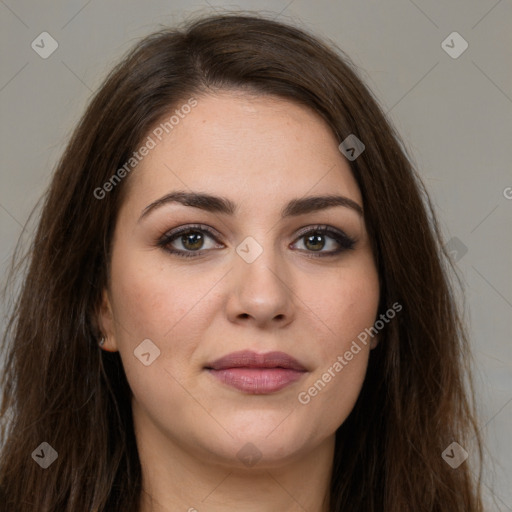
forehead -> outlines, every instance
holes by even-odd
[[[338,149],[339,142],[326,122],[315,111],[291,101],[272,96],[258,96],[244,92],[225,91],[209,95],[196,96],[197,106],[181,110],[179,103],[148,133],[157,143],[141,161],[130,178],[131,183],[127,201],[148,202],[175,189],[199,190],[232,198],[237,202],[263,206],[261,201],[283,203],[286,199],[311,194],[341,193],[361,204],[361,195],[348,163]],[[178,110],[172,126],[164,124]],[[162,132],[161,141],[153,134]],[[166,126],[167,130],[154,131],[159,127]]]

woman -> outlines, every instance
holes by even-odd
[[[299,29],[253,15],[220,15],[198,19],[181,29],[163,30],[146,38],[113,70],[88,107],[55,171],[29,255],[29,267],[7,331],[2,416],[11,418],[0,461],[0,487],[5,511],[226,511],[231,510],[386,511],[482,511],[479,487],[465,457],[481,451],[470,392],[466,390],[468,343],[451,288],[448,261],[428,196],[396,133],[344,54]]]

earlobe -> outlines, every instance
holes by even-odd
[[[109,352],[114,352],[118,350],[116,342],[114,325],[114,321],[111,304],[108,292],[105,288],[102,293],[101,302],[96,313],[98,328],[100,335],[98,341],[100,348]]]
[[[379,345],[380,338],[380,334],[377,334],[377,335],[373,337],[370,343],[370,350],[372,350],[377,347],[378,343]]]

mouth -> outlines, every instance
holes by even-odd
[[[280,390],[290,385],[303,377],[308,371],[301,363],[291,356],[282,352],[272,352],[261,354],[251,351],[241,351],[232,353],[208,364],[204,368],[215,378],[227,385],[249,394],[269,394]]]

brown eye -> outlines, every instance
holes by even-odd
[[[319,253],[311,255],[316,257],[333,256],[354,248],[356,241],[346,235],[342,232],[328,226],[319,226],[302,232],[297,242],[303,239],[304,251],[308,253]],[[322,251],[326,246],[331,248],[330,250]]]
[[[316,235],[310,235],[306,237],[305,238],[305,246],[309,249],[316,251],[321,250],[325,245],[325,241],[323,241],[324,236],[322,235],[314,234]]]
[[[187,234],[181,235],[180,241],[185,248],[189,250],[199,250],[203,246],[204,240],[202,233],[196,231],[192,231]]]
[[[222,248],[223,246],[217,239],[213,232],[205,226],[199,225],[191,225],[178,228],[167,233],[158,241],[158,245],[166,251],[181,257],[194,257],[203,255],[205,251],[214,248]],[[305,248],[300,250],[310,256],[319,257],[335,256],[347,250],[353,249],[356,241],[346,235],[342,232],[328,226],[317,226],[303,231],[293,246],[302,240]],[[209,239],[218,244],[207,247],[204,246]],[[322,250],[325,248],[329,250]]]
[[[195,257],[203,254],[202,249],[207,250],[215,247],[215,243],[209,247],[205,247],[205,243],[210,239],[218,244],[216,237],[212,231],[205,226],[199,225],[189,225],[178,228],[167,233],[158,241],[157,245],[161,247],[168,252],[185,257]]]

